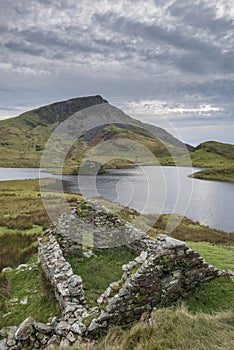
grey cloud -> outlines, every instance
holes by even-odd
[[[16,50],[20,51],[34,55],[38,54],[45,57],[53,57],[62,58],[69,57],[70,52],[89,53],[96,53],[101,52],[98,47],[93,46],[89,41],[81,38],[77,39],[69,38],[65,36],[63,32],[60,32],[39,30],[36,28],[27,28],[29,29],[18,30],[14,30],[14,34],[17,40],[11,40],[4,45],[11,50]],[[55,52],[55,50],[62,50],[62,52]]]
[[[1,50],[1,78],[0,99],[14,111],[14,106],[35,106],[80,95],[101,94],[114,104],[116,100],[121,102],[142,99],[156,99],[172,103],[177,102],[188,104],[216,103],[220,106],[226,106],[222,114],[218,113],[208,122],[216,124],[233,122],[234,99],[234,46],[233,23],[226,14],[219,18],[216,17],[214,0],[198,1],[194,0],[176,1],[171,5],[172,1],[160,0],[155,1],[159,11],[154,13],[155,8],[152,1],[144,2],[145,12],[141,1],[119,0],[117,4],[109,0],[97,3],[87,0],[12,0],[6,1],[0,0],[1,8],[0,18]],[[202,118],[188,114],[183,116],[189,126],[205,122]],[[183,123],[181,119],[174,122]],[[221,0],[217,0],[217,7]],[[142,14],[138,9],[142,7]]]
[[[210,43],[205,43],[198,39],[190,37],[185,33],[183,33],[179,30],[169,30],[160,26],[156,24],[148,24],[131,20],[127,18],[122,16],[117,18],[113,12],[108,12],[104,14],[98,14],[94,16],[95,20],[108,28],[112,27],[115,32],[121,32],[127,36],[131,36],[140,37],[145,40],[153,41],[155,43],[160,42],[164,42],[174,47],[187,50],[191,49],[194,50],[202,51],[205,49],[209,49],[214,50],[214,46],[209,44]]]
[[[34,1],[42,4],[51,5],[53,2],[54,1],[48,0],[34,0]]]
[[[44,49],[31,45],[29,45],[24,42],[14,41],[12,40],[5,43],[5,47],[6,47],[12,51],[17,51],[21,52],[35,56],[42,55],[45,53]]]
[[[233,24],[233,20],[222,17],[217,19],[214,5],[204,3],[200,2],[201,3],[197,4],[193,1],[188,1],[184,2],[176,1],[168,8],[168,12],[173,16],[183,19],[183,22],[186,22],[188,25],[193,26],[198,28],[209,29],[213,32],[220,34],[229,30],[233,30],[234,28]]]
[[[118,33],[120,32],[127,37],[136,38],[141,38],[143,41],[143,45],[147,46],[146,40],[150,41],[156,49],[158,44],[162,49],[166,44],[171,46],[178,52],[170,56],[176,66],[182,70],[200,73],[207,71],[214,71],[218,68],[231,73],[234,69],[233,52],[223,54],[220,47],[215,43],[211,43],[210,41],[189,35],[186,31],[182,32],[180,28],[174,28],[174,30],[169,30],[156,24],[150,24],[135,21],[135,22],[125,17],[117,17],[113,12],[108,12],[104,14],[97,14],[94,16],[94,20],[107,29],[112,30]]]

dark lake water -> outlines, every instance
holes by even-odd
[[[68,192],[81,193],[87,197],[100,196],[108,200],[115,201],[133,208],[142,213],[174,213],[183,215],[208,226],[230,232],[234,232],[234,184],[225,182],[209,181],[189,178],[188,175],[196,171],[196,168],[181,167],[177,168],[173,167],[160,167],[150,166],[130,169],[109,170],[107,174],[95,177],[91,176],[80,176],[78,182],[78,176],[64,176],[64,190]],[[7,180],[33,178],[39,177],[39,169],[14,169],[0,168],[0,180]],[[40,172],[40,177],[47,177],[52,175],[44,172]]]

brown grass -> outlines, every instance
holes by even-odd
[[[209,242],[215,244],[219,244],[223,245],[234,246],[234,233],[227,233],[223,231],[210,228],[207,226],[202,225],[187,218],[183,218],[180,224],[176,228],[170,235],[171,236],[180,240],[185,241],[199,242],[200,241]],[[156,229],[155,233],[165,232],[169,218],[169,215],[161,215],[155,224],[154,224],[153,228]],[[174,215],[175,221],[178,217],[178,215]]]
[[[37,252],[37,235],[28,235],[23,233],[11,234],[8,233],[1,235],[0,248],[1,253],[0,258],[0,271],[5,267],[10,266],[8,267],[13,267],[25,262],[34,254]]]

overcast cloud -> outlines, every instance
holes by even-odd
[[[0,68],[0,118],[15,116],[26,110],[55,101],[81,96],[97,94],[101,95],[133,117],[165,127],[174,134],[176,129],[184,141],[196,144],[209,139],[214,139],[234,143],[234,5],[233,0],[146,0],[119,0],[115,3],[111,0],[92,1],[88,0],[0,0],[1,9],[0,18],[0,45],[1,49]]]

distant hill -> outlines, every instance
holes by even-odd
[[[53,103],[24,113],[17,117],[1,121],[0,122],[1,141],[0,142],[0,153],[1,157],[0,166],[5,167],[38,167],[40,163],[40,159],[47,141],[51,134],[59,124],[67,119],[73,114],[77,119],[81,118],[79,111],[92,106],[97,106],[101,104],[105,104],[104,113],[99,116],[102,126],[91,129],[81,136],[75,143],[70,150],[67,156],[71,168],[68,172],[74,171],[83,154],[93,146],[100,142],[116,138],[127,138],[141,143],[152,151],[157,158],[169,157],[171,152],[175,155],[183,155],[185,152],[185,145],[180,141],[163,129],[152,125],[143,123],[128,116],[119,109],[111,105],[104,99],[100,95],[76,98],[65,101]],[[117,123],[109,123],[110,116],[115,118]],[[71,127],[71,133],[73,132]]]
[[[234,161],[234,145],[213,141],[207,141],[197,146],[191,154],[194,166],[203,167],[205,163],[205,167],[212,166],[224,165],[227,163],[231,163],[229,162]]]
[[[209,169],[202,170],[194,174],[193,173],[193,177],[210,180],[217,180],[234,182],[234,145],[213,141],[209,141],[199,144],[190,154],[192,161],[193,166],[198,167],[204,167]]]

